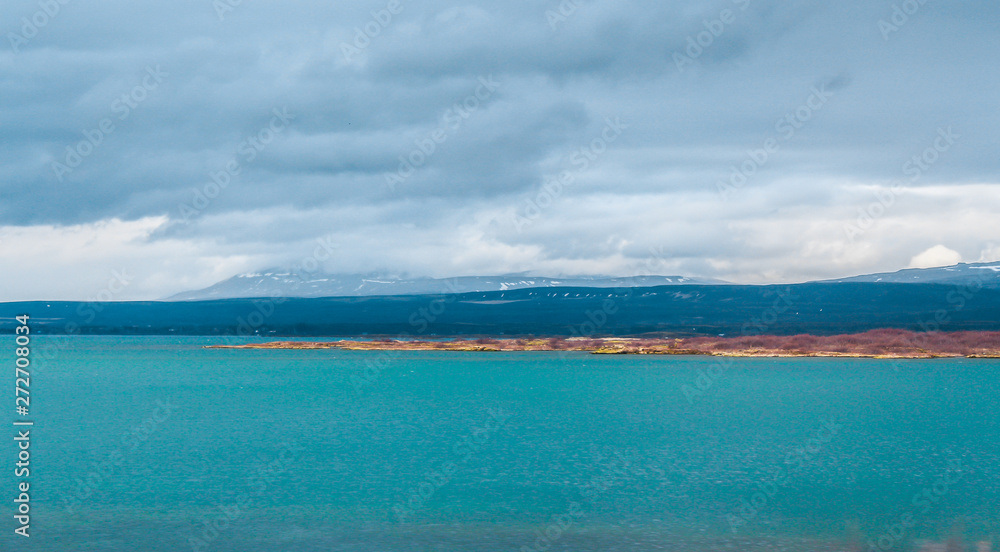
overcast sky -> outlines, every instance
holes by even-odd
[[[684,274],[749,283],[790,282],[904,268],[1000,259],[999,4],[992,1],[666,1],[510,0],[491,2],[173,0],[169,2],[8,0],[4,6],[0,59],[0,299],[154,299],[264,267],[321,264],[330,272],[377,272],[439,277],[527,272],[538,275]]]

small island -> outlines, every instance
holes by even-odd
[[[705,355],[743,357],[839,357],[896,359],[961,358],[1000,358],[1000,332],[917,332],[895,329],[880,329],[863,333],[821,336],[805,334],[788,336],[765,335],[670,338],[623,337],[477,338],[460,338],[433,340],[405,339],[338,340],[334,341],[280,341],[234,345],[212,345],[205,348],[260,349],[316,349],[418,351],[467,351],[476,352],[523,351],[575,351],[596,354]]]

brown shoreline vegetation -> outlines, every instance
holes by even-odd
[[[389,339],[322,341],[279,341],[238,345],[213,345],[206,348],[263,349],[302,349],[468,351],[577,351],[598,354],[707,355],[742,357],[841,357],[864,358],[939,358],[943,357],[1000,358],[1000,332],[917,332],[895,329],[879,329],[863,333],[823,336],[805,334],[788,336],[763,335],[727,337],[653,338],[561,338],[459,338],[437,341]]]

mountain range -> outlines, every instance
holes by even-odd
[[[915,331],[1000,330],[1000,263],[980,263],[928,269],[911,269],[839,280],[776,285],[741,285],[721,283],[697,283],[676,277],[648,277],[644,279],[586,278],[587,286],[568,286],[570,280],[531,277],[461,278],[449,283],[427,279],[385,280],[374,286],[367,279],[328,278],[324,285],[344,285],[349,287],[305,287],[306,291],[349,289],[355,296],[291,297],[279,294],[282,290],[303,291],[281,276],[247,275],[219,284],[214,293],[246,293],[247,288],[279,295],[201,300],[93,302],[41,301],[0,303],[0,331],[13,331],[16,316],[31,315],[32,335],[62,334],[224,335],[245,337],[310,336],[423,336],[644,336],[841,334],[893,327]],[[426,291],[431,284],[445,287],[433,293],[397,293],[403,290]],[[462,291],[462,286],[504,287],[479,291]],[[386,292],[393,295],[360,295],[357,290]]]
[[[275,268],[258,272],[240,274],[203,289],[179,293],[164,299],[170,301],[185,301],[261,297],[346,297],[456,293],[499,291],[533,288],[568,287],[608,288],[643,287],[670,285],[724,284],[721,280],[675,276],[644,276],[624,277],[578,276],[560,278],[529,276],[522,274],[512,274],[497,276],[467,276],[443,279],[427,278],[401,278],[377,274],[332,274]]]
[[[864,275],[825,281],[831,283],[854,282],[911,283],[917,284],[928,283],[963,285],[967,283],[978,282],[985,287],[1000,287],[1000,262],[991,262],[987,263],[962,263],[950,266],[929,268],[913,268],[900,270],[895,272]]]
[[[443,279],[425,278],[402,278],[376,274],[338,274],[274,268],[258,272],[240,274],[203,289],[183,292],[167,297],[165,301],[197,301],[238,298],[283,297],[348,297],[461,293],[561,287],[596,288],[622,288],[679,285],[726,285],[730,283],[721,280],[680,276],[635,276],[631,277],[575,276],[558,278],[512,274],[497,276],[467,276]],[[1000,261],[920,269],[906,269],[890,273],[881,273],[808,283],[934,283],[959,285],[966,282],[978,281],[986,287],[1000,287]]]

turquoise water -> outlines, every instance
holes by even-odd
[[[890,361],[817,359],[738,359],[726,368],[709,358],[536,353],[495,353],[208,350],[213,338],[43,337],[36,338],[32,381],[31,538],[13,536],[16,446],[6,438],[0,457],[6,525],[0,549],[62,551],[216,551],[827,550],[870,549],[869,541],[884,550],[914,550],[921,539],[941,540],[959,533],[967,543],[1000,536],[1000,362],[989,360]]]

